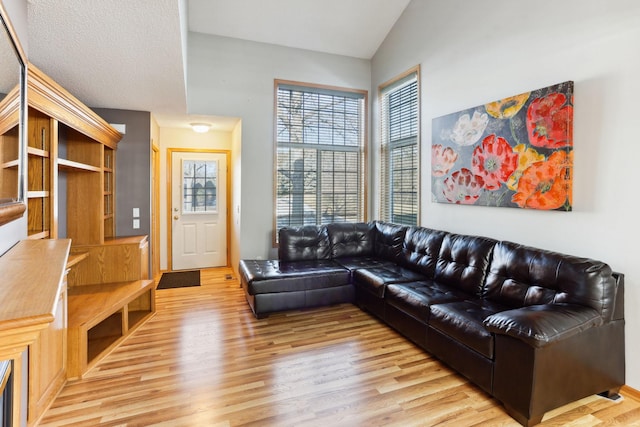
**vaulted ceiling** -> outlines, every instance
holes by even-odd
[[[194,119],[188,115],[186,89],[186,44],[189,31],[235,38],[368,59],[372,57],[410,0],[126,0],[28,0],[28,51],[30,60],[87,105],[94,107],[151,111],[157,118],[161,126],[182,127]]]

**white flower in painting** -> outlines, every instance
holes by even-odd
[[[472,118],[467,113],[460,116],[455,124],[450,137],[452,141],[462,146],[469,146],[478,142],[484,132],[489,120],[488,115],[485,113],[480,114],[479,112],[475,111]]]

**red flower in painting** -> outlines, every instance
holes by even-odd
[[[530,143],[537,147],[555,149],[568,146],[572,146],[572,133],[573,107],[570,105],[565,105],[566,99],[566,95],[559,93],[552,93],[544,97],[534,99],[528,107],[526,124]]]
[[[450,203],[463,204],[474,204],[478,199],[483,188],[484,184],[482,177],[474,175],[469,169],[463,168],[453,173],[450,177],[445,179],[443,192],[444,196]]]
[[[482,144],[476,147],[473,152],[472,159],[472,169],[474,174],[483,178],[485,189],[493,191],[499,189],[502,183],[506,182],[513,172],[517,169],[518,155],[504,138],[492,134],[484,138]]]
[[[439,144],[436,145],[432,145],[432,175],[436,177],[440,177],[446,175],[453,166],[459,155],[450,147],[446,147],[446,148]]]
[[[525,170],[520,178],[518,185],[518,191],[512,196],[512,201],[522,208],[530,208],[546,210],[558,209],[567,203],[571,205],[572,195],[571,191],[572,185],[572,154],[564,151],[556,151],[549,156],[547,160],[534,163]]]

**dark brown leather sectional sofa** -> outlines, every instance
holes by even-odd
[[[623,275],[614,272],[603,262],[548,251],[478,236],[462,235],[420,227],[408,227],[376,221],[369,223],[345,223],[282,229],[279,235],[279,260],[241,260],[240,265],[241,281],[248,302],[257,318],[272,312],[347,302],[352,302],[378,317],[419,346],[455,369],[502,403],[513,418],[527,426],[539,423],[545,412],[594,393],[615,399],[625,380],[624,295]]]

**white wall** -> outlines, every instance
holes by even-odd
[[[640,336],[637,332],[640,328],[640,269],[638,243],[640,227],[637,217],[640,210],[636,172],[640,158],[640,143],[637,130],[640,87],[640,3],[635,0],[539,0],[535,4],[505,0],[485,0],[478,2],[463,0],[413,0],[372,60],[372,88],[416,64],[421,64],[422,186],[422,225],[456,232],[485,235],[576,255],[601,259],[626,275],[626,341],[627,385],[640,390]],[[431,120],[436,117],[512,95],[566,81],[575,81],[573,213],[437,204],[431,202],[430,169]],[[372,128],[375,133],[378,123],[374,120]]]
[[[272,256],[276,253],[272,248],[273,176],[273,136],[274,78],[368,90],[370,86],[370,61],[352,58],[195,33],[190,33],[188,48],[188,107],[191,114],[234,116],[242,119],[240,216],[240,258],[247,258]]]
[[[167,153],[169,148],[194,148],[205,149],[232,150],[232,132],[210,130],[209,132],[200,134],[189,129],[173,128],[166,128],[160,127],[159,132],[160,171],[160,270],[166,270],[168,265],[168,258],[170,255],[167,245],[168,240],[167,235],[167,214],[168,210],[167,205]]]

